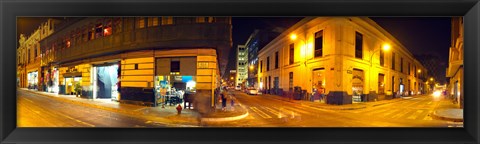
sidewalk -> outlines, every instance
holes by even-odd
[[[164,109],[160,106],[154,107],[150,107],[128,104],[116,102],[109,99],[88,99],[76,97],[75,95],[66,95],[30,90],[23,88],[19,88],[18,91],[23,91],[29,93],[33,93],[52,98],[61,101],[84,106],[130,115],[145,116],[154,119],[156,123],[160,123],[165,124],[169,126],[179,126],[181,127],[198,126],[198,119],[199,113],[193,110],[183,108],[180,115],[177,114],[176,106],[170,106],[166,105]],[[236,103],[235,110],[223,111],[218,110],[213,113],[206,115],[202,116],[202,121],[210,122],[223,121],[230,121],[242,119],[248,115],[248,111],[238,103]]]
[[[435,110],[432,115],[434,117],[432,118],[438,119],[456,122],[463,122],[463,109],[460,108],[458,104],[453,104],[451,100],[449,99],[442,99],[439,103],[439,104]]]
[[[264,94],[260,96],[263,96],[283,101],[299,104],[304,106],[308,106],[322,109],[331,110],[352,110],[361,109],[369,107],[373,107],[392,103],[415,97],[421,96],[422,95],[417,95],[408,97],[398,98],[388,100],[384,100],[372,102],[360,102],[351,104],[339,105],[333,105],[320,102],[315,102],[303,100],[290,100],[289,98],[280,96],[267,94]]]

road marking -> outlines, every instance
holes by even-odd
[[[385,117],[391,114],[396,113],[402,111],[402,109],[391,109],[387,112],[382,114],[382,117]]]
[[[252,110],[257,114],[261,116],[261,117],[265,119],[269,118],[273,118],[272,117],[262,111],[255,107],[250,107],[251,111]]]
[[[395,115],[390,118],[394,118],[393,119],[399,118],[406,114],[410,112],[411,111],[407,110],[403,109],[405,110],[401,112],[396,114]]]
[[[407,118],[408,119],[415,119],[422,113],[423,113],[424,110],[417,110],[417,111]]]
[[[271,113],[278,116],[279,114],[280,116],[280,111],[277,110],[277,111],[269,107],[262,107]]]
[[[383,109],[379,110],[375,109],[373,110],[372,110],[366,113],[365,115],[373,116],[374,115],[380,114],[389,110],[390,109]]]

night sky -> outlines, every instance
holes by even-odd
[[[445,70],[448,65],[449,48],[451,39],[451,18],[447,17],[370,17],[396,38],[414,55],[432,55],[439,58],[437,79],[444,82]],[[297,22],[301,20],[301,17],[232,17],[232,38],[233,42],[232,49],[230,52],[230,58],[235,58],[237,45],[244,44],[254,29],[274,29],[280,32],[285,30]],[[39,17],[37,18],[19,18],[17,21],[18,26],[17,31],[17,39],[20,33],[24,33],[28,36],[38,27],[40,23],[47,19]],[[230,59],[226,70],[235,69],[235,59]]]

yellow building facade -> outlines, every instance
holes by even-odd
[[[96,99],[110,99],[121,102],[152,106],[164,104],[166,95],[172,95],[179,90],[208,100],[207,105],[214,105],[214,91],[220,84],[221,65],[227,65],[219,60],[227,56],[222,54],[231,47],[231,21],[229,17],[96,17],[94,18],[77,18],[71,19],[59,30],[40,42],[42,53],[42,59],[45,63],[43,71],[52,75],[46,76],[58,94],[77,95],[81,97]]]
[[[283,94],[287,91],[292,91],[298,86],[309,95],[313,93],[321,93],[326,95],[326,103],[333,104],[349,104],[353,102],[372,101],[416,94],[424,93],[425,81],[421,79],[426,76],[427,71],[400,42],[369,18],[359,17],[307,17],[288,29],[263,48],[259,53],[258,81],[261,89],[268,93]]]
[[[449,56],[449,65],[446,71],[446,77],[449,78],[448,90],[452,96],[456,97],[458,102],[457,104],[463,109],[463,102],[464,98],[463,91],[464,74],[463,61],[464,57],[463,40],[464,33],[463,22],[463,17],[453,17],[452,20],[452,37]]]

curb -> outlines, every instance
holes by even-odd
[[[201,118],[201,121],[204,122],[223,122],[239,120],[244,118],[248,116],[249,114],[248,109],[244,107],[241,103],[237,102],[239,106],[243,108],[243,110],[244,108],[246,113],[245,113],[241,115],[229,117],[217,118]]]
[[[237,116],[230,117],[218,118],[201,118],[201,121],[204,122],[222,122],[233,121],[242,119],[248,116],[249,114],[248,110],[247,112],[241,115]]]
[[[439,116],[435,113],[437,113],[437,110],[436,110],[432,113],[432,117],[436,119],[449,121],[458,122],[462,122],[464,121],[462,117],[462,119],[457,118],[453,118],[441,116]]]

